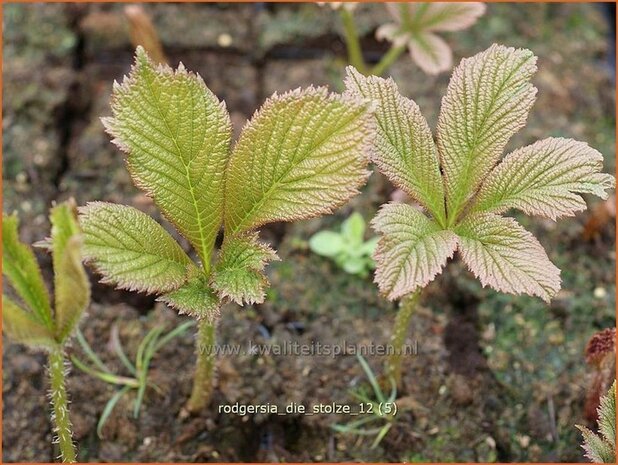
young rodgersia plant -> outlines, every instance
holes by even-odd
[[[230,300],[239,304],[263,302],[267,280],[263,272],[266,262],[278,259],[273,249],[259,242],[257,228],[268,223],[309,218],[328,213],[355,195],[368,176],[365,152],[375,133],[368,100],[328,93],[326,88],[309,88],[271,96],[245,126],[236,144],[231,148],[232,129],[228,112],[199,76],[186,71],[182,64],[175,72],[167,66],[154,66],[142,48],[137,48],[135,66],[122,84],[115,84],[112,99],[113,117],[102,120],[115,142],[127,155],[127,165],[135,184],[149,195],[165,216],[190,243],[198,256],[198,264],[190,259],[176,241],[153,219],[132,207],[100,202],[91,203],[80,210],[80,219],[85,235],[84,255],[104,277],[104,281],[126,289],[158,294],[161,301],[198,319],[197,364],[192,394],[187,406],[190,411],[197,411],[207,404],[211,395],[215,357],[215,326],[221,304]],[[224,236],[219,253],[213,256],[216,237],[223,226]]]
[[[415,102],[400,95],[394,80],[362,75],[350,66],[346,80],[347,95],[374,99],[376,105],[377,135],[371,161],[399,188],[420,204],[420,209],[407,204],[391,203],[384,205],[371,224],[381,235],[375,255],[376,263],[375,280],[381,292],[390,300],[402,299],[396,320],[393,338],[394,352],[386,367],[399,385],[401,378],[401,349],[413,310],[421,289],[433,280],[457,249],[469,269],[483,284],[504,292],[538,296],[548,302],[560,289],[559,269],[551,263],[539,241],[514,219],[501,215],[511,209],[518,209],[528,214],[543,216],[553,220],[586,209],[586,203],[579,194],[590,193],[606,199],[606,189],[613,188],[616,182],[611,175],[601,173],[603,156],[584,142],[561,138],[548,138],[500,157],[508,141],[524,124],[535,99],[536,89],[529,81],[536,70],[536,57],[528,50],[494,45],[485,51],[462,61],[453,74],[439,114],[435,143],[428,125]]]
[[[329,2],[332,8],[339,11],[342,22],[349,63],[362,73],[380,76],[385,73],[407,49],[412,60],[427,74],[433,75],[449,70],[452,65],[452,49],[438,34],[445,32],[461,31],[472,26],[485,11],[485,4],[478,2],[418,2],[384,3],[394,22],[378,26],[375,34],[377,39],[391,42],[391,47],[373,67],[368,67],[364,59],[360,39],[354,18],[354,11],[358,4],[354,2]],[[319,1],[318,5],[325,5]]]
[[[376,31],[376,38],[380,40],[387,40],[392,43],[392,47],[383,60],[374,69],[374,74],[380,75],[395,61],[397,57],[407,49],[413,61],[427,74],[434,75],[452,69],[452,51],[449,45],[437,34],[464,30],[473,25],[484,13],[486,8],[484,4],[479,2],[427,2],[421,3],[413,2],[411,3],[385,3],[386,7],[395,22],[382,25]]]
[[[51,238],[40,244],[51,251],[53,259],[55,304],[52,311],[49,294],[32,250],[18,239],[18,219],[16,215],[3,215],[2,230],[2,262],[3,274],[21,301],[16,301],[4,294],[2,300],[2,313],[3,331],[14,341],[46,350],[49,356],[50,394],[53,411],[53,420],[62,460],[66,462],[76,462],[76,454],[73,442],[65,381],[65,348],[90,300],[90,285],[81,261],[82,236],[77,221],[74,202],[65,202],[52,208],[50,218],[52,225]]]

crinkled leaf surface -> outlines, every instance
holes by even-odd
[[[41,346],[50,348],[56,346],[53,331],[38,320],[34,314],[22,308],[8,297],[4,294],[2,297],[2,317],[3,331],[12,339],[16,342],[27,344],[33,346]]]
[[[582,447],[585,451],[586,456],[592,463],[616,463],[616,455],[615,446],[605,441],[598,435],[593,432],[589,429],[583,426],[576,425],[583,435],[584,441]]]
[[[612,175],[601,173],[603,166],[603,158],[600,153],[583,142],[560,138],[548,138],[510,153],[491,173],[484,182],[473,209],[500,213],[516,207],[528,214],[544,216],[553,219],[563,216],[571,216],[576,212],[585,210],[586,204],[578,193],[592,193],[604,199],[608,196],[605,190],[615,187],[615,181]]]
[[[614,381],[607,394],[601,397],[598,411],[599,417],[598,419],[599,429],[603,437],[608,443],[612,445],[616,443],[616,382]]]
[[[483,284],[507,293],[537,295],[547,302],[560,290],[560,270],[552,264],[538,240],[514,220],[489,213],[472,214],[454,230],[459,236],[459,250],[465,263],[472,272]]]
[[[219,258],[215,267],[212,278],[212,285],[222,298],[229,298],[239,304],[246,303],[263,303],[265,295],[265,288],[269,284],[263,273],[266,263],[278,259],[276,253],[267,245],[259,242],[257,233],[246,233],[226,239],[222,247]]]
[[[30,247],[20,241],[18,235],[18,219],[16,215],[3,215],[2,230],[2,270],[11,285],[27,307],[31,311],[34,318],[50,330],[54,328],[48,291],[43,281],[42,275],[33,252]]]
[[[181,313],[185,313],[199,319],[203,318],[212,321],[219,315],[220,307],[220,300],[217,295],[211,288],[203,275],[195,275],[179,288],[161,296],[157,300],[164,302]]]
[[[328,93],[326,88],[310,88],[272,96],[245,126],[233,151],[226,173],[225,229],[229,233],[248,231],[273,221],[288,221],[307,218],[330,212],[356,194],[368,175],[366,154],[372,133],[372,118],[368,111],[369,103]]]
[[[376,266],[375,280],[381,292],[391,300],[404,296],[429,283],[441,270],[448,258],[452,257],[457,247],[457,236],[452,232],[441,228],[438,224],[410,205],[391,203],[383,206],[372,222],[374,229],[381,234],[375,254]]]
[[[396,84],[392,79],[383,79],[375,76],[365,77],[353,68],[348,66],[345,83],[348,92],[361,97],[372,99],[376,105],[374,114],[377,124],[372,160],[378,167],[393,183],[430,211],[438,221],[443,223],[445,219],[444,192],[437,149],[427,122],[416,103],[400,94]]]
[[[102,202],[93,202],[80,209],[80,222],[84,236],[84,256],[86,260],[91,261],[104,278],[104,282],[112,283],[121,288],[149,292],[167,292],[178,288],[187,280],[189,272],[194,272],[195,266],[176,241],[155,221],[147,215],[132,207]]]
[[[493,44],[489,49],[470,58],[464,59],[454,72],[443,100],[437,128],[437,141],[445,182],[449,218],[452,223],[464,204],[470,197],[501,156],[506,143],[525,123],[529,111],[535,99],[536,90],[529,81],[536,70],[536,58],[529,50],[509,48]]]
[[[210,265],[210,257],[215,239],[222,222],[224,173],[229,154],[231,135],[231,123],[225,106],[206,86],[200,76],[187,72],[182,63],[176,71],[167,66],[153,64],[140,46],[137,50],[136,62],[130,74],[121,85],[115,85],[112,100],[113,117],[103,121],[119,147],[128,154],[128,168],[136,184],[151,196],[165,215],[194,246],[206,268]]]

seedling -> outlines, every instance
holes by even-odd
[[[407,49],[412,60],[427,74],[433,75],[452,69],[452,49],[437,33],[458,31],[466,29],[473,25],[485,11],[485,4],[477,2],[460,2],[456,3],[442,2],[384,3],[394,22],[381,25],[376,31],[376,39],[391,41],[391,48],[385,53],[377,64],[370,69],[365,62],[354,18],[354,11],[357,4],[353,2],[332,2],[331,6],[339,11],[343,25],[349,63],[361,73],[380,76],[384,74]]]
[[[134,183],[152,198],[163,214],[192,245],[197,255],[197,262],[193,261],[167,232],[149,216],[132,207],[100,202],[90,203],[79,211],[85,238],[85,256],[103,276],[103,280],[120,288],[157,294],[163,302],[198,319],[197,363],[192,394],[186,407],[194,413],[206,406],[211,396],[215,358],[215,327],[221,305],[227,301],[250,304],[263,302],[268,284],[264,269],[267,262],[278,259],[274,250],[258,240],[258,227],[272,222],[305,219],[329,213],[355,195],[368,176],[366,150],[374,134],[369,102],[365,99],[328,93],[327,89],[310,87],[272,96],[245,126],[235,146],[231,148],[232,129],[228,112],[199,76],[188,72],[181,63],[176,71],[167,66],[154,66],[142,48],[137,48],[135,66],[122,84],[115,84],[112,99],[113,117],[102,119],[117,146],[127,153],[127,164]],[[225,233],[219,253],[213,257],[215,240],[222,226]]]
[[[350,390],[350,394],[361,403],[363,411],[360,418],[343,425],[337,424],[331,426],[337,432],[348,434],[353,434],[361,436],[375,436],[370,448],[375,449],[393,426],[395,419],[395,410],[394,403],[397,396],[397,387],[393,378],[390,378],[391,386],[390,394],[387,396],[381,387],[376,376],[370,366],[362,356],[357,353],[357,357],[362,368],[370,383],[372,393],[363,387],[356,390]]]
[[[3,273],[20,301],[16,301],[3,294],[2,311],[3,329],[7,336],[20,343],[47,351],[49,358],[50,396],[53,411],[52,419],[63,462],[76,462],[76,451],[72,439],[72,434],[65,383],[66,370],[65,359],[65,348],[90,300],[90,285],[81,261],[80,253],[82,238],[77,221],[74,201],[68,201],[55,206],[51,209],[50,218],[52,226],[51,237],[38,244],[52,252],[53,260],[55,299],[53,311],[50,302],[50,297],[35,257],[30,247],[20,241],[18,235],[18,219],[16,215],[3,215],[2,229],[3,259]]]
[[[375,253],[376,265],[375,280],[381,292],[390,300],[402,299],[393,334],[394,353],[386,366],[399,385],[401,381],[401,349],[413,310],[420,292],[440,271],[457,249],[469,269],[484,284],[506,293],[536,295],[548,302],[560,290],[560,271],[551,262],[538,240],[515,220],[500,215],[513,208],[552,219],[572,215],[587,208],[580,194],[589,193],[607,199],[606,190],[616,186],[613,176],[601,173],[603,156],[584,142],[561,138],[548,138],[516,150],[500,160],[507,141],[523,127],[537,91],[529,81],[536,70],[536,58],[531,51],[494,45],[485,51],[462,61],[455,70],[442,103],[437,127],[435,143],[428,125],[415,102],[400,95],[394,81],[373,76],[367,77],[350,67],[346,81],[347,95],[374,99],[376,106],[377,136],[371,158],[380,171],[421,206],[422,210],[407,204],[390,203],[383,205],[371,224],[381,236]]]
[[[347,273],[367,277],[370,271],[376,267],[372,256],[377,244],[377,236],[364,242],[364,237],[366,228],[364,219],[359,213],[355,212],[342,223],[340,232],[328,230],[318,232],[309,239],[309,247],[315,253],[330,258]]]
[[[81,332],[77,330],[77,339],[82,349],[94,367],[87,365],[75,356],[71,356],[72,363],[84,372],[107,383],[115,385],[120,387],[107,403],[97,424],[97,433],[101,438],[103,427],[119,401],[132,390],[136,390],[136,397],[133,404],[133,417],[138,419],[146,390],[149,387],[160,393],[161,391],[158,386],[150,381],[148,375],[151,361],[159,350],[169,343],[172,339],[183,334],[186,330],[195,325],[195,321],[187,321],[163,336],[164,327],[156,326],[149,331],[140,342],[136,354],[134,363],[130,361],[121,343],[118,335],[117,326],[113,327],[111,340],[113,348],[118,358],[130,375],[126,376],[117,375],[100,359],[92,349]]]
[[[614,382],[606,395],[602,396],[598,410],[598,423],[600,435],[596,434],[584,426],[576,425],[583,435],[584,443],[582,447],[585,451],[585,455],[591,462],[598,463],[616,463],[616,382]]]

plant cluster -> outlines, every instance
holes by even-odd
[[[268,281],[264,273],[265,264],[278,258],[274,250],[259,241],[257,228],[275,221],[289,221],[314,217],[330,212],[356,194],[368,175],[365,155],[373,130],[368,103],[360,99],[327,93],[326,88],[309,88],[271,96],[246,125],[233,148],[230,118],[225,106],[206,86],[200,77],[188,72],[181,63],[176,71],[165,65],[154,66],[142,48],[137,48],[135,67],[123,83],[115,85],[112,100],[113,116],[103,121],[115,144],[127,153],[127,165],[135,184],[151,197],[171,224],[189,241],[197,255],[197,262],[191,259],[167,231],[149,216],[132,207],[100,202],[90,203],[79,211],[85,238],[84,256],[108,282],[120,288],[158,294],[160,300],[199,320],[197,351],[198,358],[193,393],[187,406],[190,411],[199,410],[207,404],[211,393],[214,362],[215,326],[221,305],[228,300],[238,304],[263,302]],[[221,248],[215,257],[215,242],[221,228],[224,232]]]
[[[382,206],[371,224],[381,237],[364,242],[365,222],[359,214],[352,215],[338,232],[323,231],[310,238],[311,249],[334,260],[349,273],[366,274],[370,266],[369,255],[375,247],[375,282],[388,300],[401,300],[392,337],[395,353],[388,359],[387,374],[395,384],[387,397],[363,358],[359,359],[378,401],[393,401],[401,381],[401,348],[422,289],[437,276],[456,251],[482,284],[503,292],[537,296],[548,302],[560,290],[560,275],[538,240],[506,213],[514,209],[554,220],[586,209],[583,193],[606,198],[615,178],[602,172],[602,154],[582,142],[561,138],[547,138],[502,156],[508,140],[524,126],[537,92],[530,81],[536,70],[536,58],[530,50],[494,46],[461,62],[454,72],[443,101],[434,137],[416,102],[401,95],[394,80],[368,76],[349,66],[343,95],[329,93],[326,88],[299,89],[269,98],[244,127],[237,142],[232,145],[232,126],[225,106],[195,73],[154,64],[139,46],[134,67],[121,84],[113,84],[112,117],[102,120],[116,145],[127,154],[127,166],[135,185],[146,193],[193,250],[188,253],[159,222],[133,207],[96,201],[79,209],[79,226],[72,202],[51,208],[52,237],[40,244],[52,252],[55,290],[54,310],[32,251],[19,241],[17,217],[3,215],[3,273],[22,302],[3,295],[3,329],[14,340],[49,350],[52,405],[63,460],[75,461],[64,383],[64,348],[89,301],[89,283],[81,263],[82,257],[97,270],[105,282],[120,288],[157,295],[159,300],[197,320],[197,365],[188,410],[196,413],[208,404],[213,388],[217,320],[223,303],[242,304],[263,303],[268,282],[264,267],[278,257],[273,249],[259,240],[259,228],[273,222],[301,220],[327,214],[348,201],[366,181],[369,161],[418,205],[391,203]],[[470,25],[484,10],[477,4],[469,4],[454,17],[450,5],[401,5],[397,26],[383,27],[380,34],[397,42],[397,48],[410,47],[417,59],[432,45],[444,49],[434,32]],[[122,395],[136,388],[135,416],[139,411],[148,382],[148,365],[157,350],[191,324],[186,324],[165,335],[157,327],[143,339],[133,364],[118,342],[115,351],[131,376],[117,376],[95,355],[78,332],[78,339],[95,369],[74,358],[76,364],[92,375],[122,387],[109,401],[99,423],[99,430]],[[359,434],[376,434],[376,446],[392,426],[391,418],[375,428],[366,429],[376,417],[335,428]],[[607,443],[583,429],[590,458],[609,458]],[[608,423],[610,400],[602,405],[602,435],[613,442]],[[444,68],[444,56],[433,56],[433,70]],[[356,394],[361,401],[374,402],[368,393]]]

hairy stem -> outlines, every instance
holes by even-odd
[[[401,388],[402,372],[401,374],[403,348],[409,326],[410,321],[420,297],[421,291],[419,290],[405,297],[401,300],[396,317],[393,333],[391,339],[391,343],[393,351],[387,360],[386,372],[388,376],[392,376],[396,383],[398,388]]]
[[[341,8],[340,13],[344,29],[344,35],[348,56],[349,63],[354,66],[357,70],[363,74],[367,74],[367,67],[364,60],[357,30],[353,15],[350,11],[345,8]]]
[[[209,404],[213,390],[214,378],[216,359],[215,347],[216,343],[216,326],[205,319],[198,322],[198,332],[196,342],[197,360],[195,373],[194,377],[192,393],[187,405],[187,409],[193,413],[197,412],[205,408]]]
[[[372,68],[370,74],[380,76],[386,72],[401,55],[405,51],[406,47],[405,45],[397,47],[392,46],[387,53],[383,55],[379,62]]]
[[[57,348],[50,353],[49,358],[49,370],[51,382],[51,399],[53,410],[53,414],[58,442],[61,454],[62,461],[73,463],[76,461],[76,453],[72,438],[71,423],[69,415],[68,402],[65,384],[65,358],[62,348]]]

